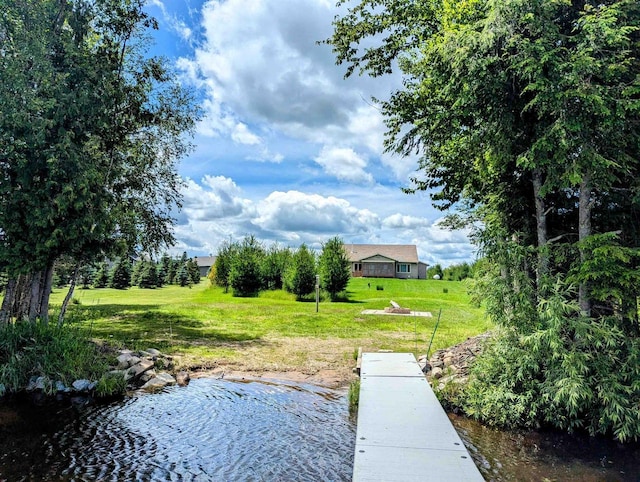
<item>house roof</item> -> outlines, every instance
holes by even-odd
[[[344,247],[350,262],[358,262],[377,255],[383,256],[399,262],[415,263],[419,262],[416,245],[383,245],[361,244],[345,244]]]
[[[193,257],[199,267],[210,267],[214,265],[217,257],[215,256],[201,256],[197,257]]]

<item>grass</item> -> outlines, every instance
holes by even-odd
[[[167,353],[179,356],[178,364],[188,368],[228,366],[232,369],[252,371],[295,371],[312,374],[327,370],[349,373],[353,364],[353,352],[360,346],[366,351],[388,350],[410,352],[418,355],[426,352],[440,309],[442,310],[441,320],[433,342],[432,351],[455,344],[492,327],[480,308],[471,307],[464,283],[432,280],[360,279],[351,279],[347,293],[349,301],[335,302],[323,301],[315,313],[315,302],[295,302],[295,296],[282,291],[262,292],[258,298],[235,298],[218,287],[210,287],[206,280],[190,289],[173,286],[152,290],[133,288],[126,290],[100,289],[76,290],[74,297],[79,301],[69,307],[68,319],[70,323],[90,330],[92,337],[133,349],[155,347]],[[390,305],[390,299],[415,311],[431,311],[433,318],[401,316],[361,315],[363,309],[383,309]],[[55,290],[52,296],[52,304],[61,303],[65,294],[64,290]]]

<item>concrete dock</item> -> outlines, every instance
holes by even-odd
[[[484,480],[432,390],[413,355],[409,353],[363,353],[361,363],[361,378],[353,477],[353,482],[376,481],[410,482],[415,481],[448,481],[455,482]]]

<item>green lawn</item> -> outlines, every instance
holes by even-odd
[[[480,308],[471,307],[464,283],[428,280],[352,279],[348,289],[348,302],[321,301],[318,314],[314,301],[296,302],[294,296],[282,291],[264,292],[257,298],[236,298],[219,288],[211,288],[206,280],[191,288],[169,286],[154,290],[131,289],[127,290],[97,289],[77,290],[74,297],[80,303],[71,305],[68,322],[88,327],[93,337],[131,348],[155,347],[180,357],[181,363],[188,367],[232,366],[240,370],[295,371],[312,373],[322,370],[341,370],[346,374],[353,365],[353,352],[360,346],[366,351],[384,349],[425,354],[440,310],[442,315],[431,351],[452,345],[492,327]],[[430,311],[434,318],[362,315],[363,309],[382,309],[390,305],[390,299],[416,311]],[[65,291],[57,289],[52,296],[52,304],[61,303]],[[383,286],[385,290],[376,290],[377,285]]]

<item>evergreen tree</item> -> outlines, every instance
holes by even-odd
[[[107,264],[104,262],[100,263],[93,282],[95,288],[104,288],[108,286],[109,282],[109,272]]]
[[[93,282],[94,277],[96,273],[95,267],[91,264],[83,264],[80,268],[78,273],[79,279],[80,284],[83,289],[88,289]]]
[[[145,261],[139,275],[137,286],[141,288],[152,289],[156,288],[158,285],[158,276],[155,262],[151,261]]]
[[[146,264],[145,260],[139,257],[133,264],[131,273],[130,286],[139,286],[141,274]]]
[[[131,263],[128,258],[124,257],[118,260],[114,266],[111,272],[110,277],[109,287],[116,289],[126,289],[130,287],[131,279],[131,272],[132,270]]]
[[[183,287],[191,285],[191,280],[187,269],[186,264],[181,264],[176,274],[175,281],[179,286]]]
[[[253,235],[244,238],[240,246],[238,251],[232,259],[229,277],[229,282],[232,288],[234,296],[257,296],[263,285],[262,274],[262,265],[265,254],[264,249]]]
[[[314,292],[316,281],[316,274],[315,257],[304,243],[295,252],[285,274],[284,286],[287,291],[296,295],[299,299]]]
[[[0,70],[2,78],[0,82],[0,223],[3,241],[0,250],[0,264],[10,276],[0,312],[0,324],[26,319],[47,319],[54,261],[64,254],[81,263],[106,255],[114,257],[139,247],[153,251],[174,241],[171,228],[173,207],[180,201],[181,179],[176,170],[176,160],[190,151],[189,136],[199,112],[189,93],[183,89],[164,59],[148,55],[148,29],[157,28],[157,22],[147,14],[144,0],[83,1],[79,0],[43,0],[27,2],[0,0]]]
[[[166,276],[165,280],[165,284],[169,284],[170,285],[175,284],[179,284],[177,278],[177,273],[179,269],[179,260],[174,259],[170,259]]]
[[[280,248],[276,243],[269,248],[264,259],[262,269],[264,286],[266,289],[277,290],[282,289],[284,274],[292,256],[290,248]]]
[[[191,281],[194,285],[200,283],[201,276],[200,275],[200,271],[197,262],[191,258],[187,261],[186,265]]]
[[[170,256],[166,253],[164,253],[161,258],[158,268],[158,286],[162,286],[164,284],[171,284],[171,281],[169,279],[169,274],[171,266],[171,260]]]
[[[230,275],[232,263],[240,248],[239,244],[236,242],[225,242],[221,246],[217,254],[215,265],[215,281],[217,286],[224,287],[226,293],[230,285]]]
[[[351,276],[350,263],[347,255],[345,251],[343,241],[337,236],[327,241],[324,245],[319,260],[319,271],[321,278],[321,284],[323,289],[328,292],[332,300],[336,299],[339,293],[345,290],[349,282]]]

